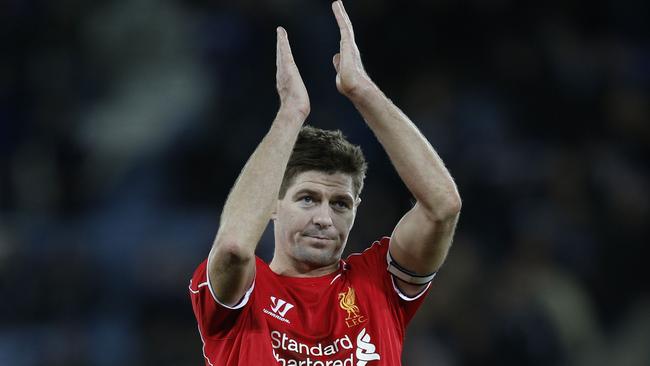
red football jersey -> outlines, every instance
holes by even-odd
[[[220,304],[213,295],[207,276],[205,260],[195,271],[189,287],[194,312],[198,322],[206,365],[215,366],[247,365],[320,366],[344,366],[401,365],[401,354],[406,327],[421,304],[429,287],[416,297],[410,299],[399,291],[387,269],[387,254],[390,238],[384,237],[362,253],[350,255],[346,260],[341,260],[338,271],[321,277],[307,278],[289,277],[275,274],[262,259],[256,258],[256,276],[252,286],[238,305],[231,307]]]

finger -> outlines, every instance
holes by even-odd
[[[339,2],[345,22],[347,26],[352,33],[353,35],[353,27],[350,19],[346,9],[341,0],[337,1]]]
[[[281,63],[281,30],[282,28],[278,26],[276,29],[276,68],[280,68],[279,67]]]
[[[292,52],[289,44],[287,32],[283,27],[280,26],[276,28],[277,34],[277,43],[276,60],[276,64],[279,68],[281,65],[294,62]]]
[[[341,40],[345,41],[354,39],[352,25],[346,12],[341,1],[336,1],[332,4],[332,8],[338,25],[340,30],[341,36]]]
[[[333,57],[333,64],[337,73],[339,72],[340,58],[340,53],[336,53]]]

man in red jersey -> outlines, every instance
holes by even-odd
[[[411,121],[381,92],[364,71],[350,21],[341,2],[332,4],[341,35],[340,52],[333,57],[337,89],[352,101],[387,152],[398,173],[417,201],[398,223],[390,237],[381,238],[362,253],[340,259],[354,221],[367,166],[360,149],[346,141],[339,131],[328,131],[302,126],[310,110],[309,98],[292,56],[285,29],[277,28],[277,86],[281,105],[271,128],[243,168],[224,205],[219,229],[208,257],[195,271],[189,287],[193,307],[198,323],[206,365],[259,365],[344,366],[400,365],[405,328],[420,305],[434,275],[443,263],[451,243],[461,204],[455,184],[440,158]],[[270,218],[274,223],[275,252],[271,263],[267,264],[255,256],[255,248]]]

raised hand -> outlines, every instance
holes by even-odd
[[[286,30],[281,27],[277,27],[276,70],[276,84],[281,104],[281,109],[291,112],[296,112],[306,119],[310,112],[310,103],[308,94],[298,69],[294,61],[288,39]]]
[[[340,51],[333,56],[333,63],[337,72],[336,81],[336,86],[340,93],[350,98],[361,96],[364,92],[373,88],[374,84],[365,71],[363,66],[358,48],[355,42],[353,28],[350,20],[341,1],[336,1],[332,3],[332,7],[340,32],[341,37],[340,44]]]

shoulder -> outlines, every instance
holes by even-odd
[[[205,259],[197,266],[194,272],[190,281],[190,291],[194,293],[201,287],[207,286],[209,280],[207,273],[208,261],[209,260]],[[256,277],[267,277],[270,271],[269,265],[256,255]]]
[[[350,277],[365,280],[370,277],[377,279],[377,280],[387,278],[387,262],[386,258],[390,241],[390,237],[382,237],[381,239],[374,241],[371,245],[361,252],[355,253],[351,253],[343,262],[344,268]]]
[[[245,326],[245,322],[255,318],[255,313],[251,310],[259,306],[256,293],[268,287],[269,269],[267,264],[261,259],[256,257],[256,273],[253,282],[240,301],[235,306],[230,306],[220,303],[214,294],[207,272],[207,259],[200,263],[195,270],[189,285],[189,289],[192,306],[203,338],[223,338],[232,337]]]
[[[195,270],[190,281],[190,293],[197,293],[200,287],[203,287],[207,285],[207,258],[199,264]]]
[[[208,259],[203,260],[196,268],[189,283],[189,291],[192,298],[197,301],[197,305],[204,309],[218,309],[222,308],[232,310],[237,310],[242,308],[249,302],[249,298],[255,298],[251,295],[254,293],[253,289],[257,287],[266,287],[269,280],[271,271],[268,264],[260,258],[256,256],[256,270],[253,282],[239,303],[234,306],[228,306],[220,302],[215,295],[208,273]]]
[[[345,261],[351,265],[357,265],[365,263],[370,264],[374,262],[373,264],[386,263],[386,257],[388,250],[390,242],[390,237],[385,236],[380,239],[375,241],[367,248],[364,251],[356,253],[351,253]]]

